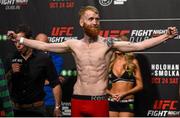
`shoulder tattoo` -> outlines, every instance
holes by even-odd
[[[113,45],[114,41],[111,37],[108,37],[106,40],[106,45],[107,43],[108,47],[111,47]]]

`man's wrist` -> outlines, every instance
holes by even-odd
[[[61,105],[55,105],[55,109],[60,109],[61,107]]]
[[[19,43],[22,44],[24,43],[24,39],[26,39],[24,37],[20,37],[19,39]]]
[[[163,41],[167,42],[165,41],[170,38],[170,35],[166,33],[163,35],[165,40]]]

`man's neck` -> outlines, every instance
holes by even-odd
[[[97,42],[98,40],[98,36],[96,37],[91,37],[85,34],[83,40],[85,42],[90,44],[91,43]]]
[[[21,53],[21,55],[26,61],[32,54],[32,49],[28,49],[23,53]]]

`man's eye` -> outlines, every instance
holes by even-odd
[[[101,18],[96,18],[96,20],[99,20]]]
[[[92,18],[88,19],[92,21],[94,19]]]

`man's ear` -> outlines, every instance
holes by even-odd
[[[80,26],[83,27],[84,23],[82,17],[79,21]]]

